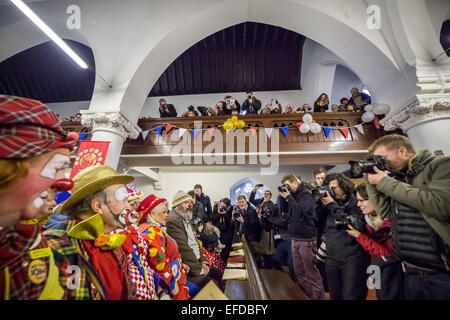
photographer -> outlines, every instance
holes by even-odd
[[[207,220],[207,217],[204,211],[204,208],[202,204],[197,200],[196,195],[194,190],[189,190],[188,193],[193,199],[194,204],[192,210],[192,218],[191,220],[192,222],[197,221],[201,221],[203,222]]]
[[[259,109],[261,108],[261,101],[254,97],[252,92],[250,92],[252,91],[246,92],[246,98],[242,105],[240,114],[244,115],[247,114],[257,114]]]
[[[327,253],[326,266],[326,272],[330,294],[332,300],[362,300],[366,299],[368,289],[366,283],[367,277],[366,270],[370,263],[370,256],[353,237],[346,233],[346,228],[349,223],[358,231],[364,230],[365,221],[364,216],[357,205],[357,200],[354,194],[354,184],[349,178],[342,174],[333,173],[326,176],[324,184],[330,188],[321,199],[328,212],[326,223],[326,239],[325,241]]]
[[[273,265],[272,261],[272,257],[275,252],[274,229],[272,225],[268,220],[271,216],[277,215],[278,208],[271,200],[272,194],[269,189],[264,191],[264,195],[262,199],[255,199],[256,193],[258,189],[264,185],[260,184],[256,185],[250,195],[249,202],[254,205],[262,226],[262,231],[260,244],[263,251],[264,269],[272,269]]]
[[[234,226],[232,222],[232,207],[228,198],[223,198],[219,203],[214,206],[213,211],[211,218],[212,224],[219,229],[220,233],[220,240],[225,246],[220,254],[223,261],[226,262],[228,259],[232,246],[232,242],[234,234]]]
[[[380,285],[377,289],[377,298],[380,300],[398,300],[402,299],[402,270],[400,261],[392,256],[391,224],[389,219],[383,219],[378,216],[369,200],[365,183],[363,181],[356,189],[356,194],[358,202],[358,206],[365,216],[366,225],[365,228],[367,234],[361,233],[349,224],[346,232],[357,240],[363,248],[371,254],[372,258],[372,264],[380,267]]]
[[[224,102],[225,102],[224,108],[227,112],[227,114],[232,115],[233,111],[237,111],[238,115],[240,113],[241,107],[238,101],[231,96],[230,95],[226,95],[224,98]]]
[[[237,221],[239,224],[241,232],[245,237],[248,243],[250,249],[259,268],[262,264],[261,258],[262,250],[260,245],[261,225],[255,209],[250,206],[243,194],[238,197],[237,205],[233,206],[233,210],[232,214],[233,220]]]
[[[177,117],[177,113],[175,107],[174,108],[173,104],[167,104],[167,101],[163,98],[162,97],[159,101],[160,107],[159,106],[160,117]]]
[[[374,155],[383,156],[390,170],[381,170],[377,167],[373,167],[374,173],[369,173],[366,177],[369,199],[377,213],[383,218],[391,218],[392,238],[394,254],[401,259],[404,273],[404,289],[405,299],[429,299],[450,300],[450,294],[450,161],[449,157],[436,158],[427,150],[423,150],[416,153],[410,141],[406,137],[398,135],[386,135],[373,143],[369,150]],[[397,172],[396,178],[389,176],[391,172]],[[404,173],[401,178],[398,172]]]
[[[314,202],[310,193],[295,175],[291,174],[284,177],[281,181],[283,185],[278,188],[280,197],[280,210],[288,213],[288,231],[292,238],[291,244],[294,270],[296,277],[298,283],[312,299],[317,300],[323,299],[324,291],[322,280],[318,269],[313,263],[314,254],[317,249],[316,238],[317,231],[314,220]]]

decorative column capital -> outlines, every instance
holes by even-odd
[[[82,115],[81,120],[81,124],[86,127],[92,128],[93,132],[100,130],[104,131],[108,131],[119,135],[125,140],[128,138],[132,139],[136,139],[139,135],[142,130],[136,125],[131,122],[119,111],[115,110],[96,111],[84,110],[79,111]]]
[[[386,131],[391,131],[399,128],[403,130],[405,133],[412,128],[420,124],[427,122],[446,118],[450,118],[450,94],[446,93],[441,94],[430,94],[418,95],[398,112],[381,120],[380,123]]]

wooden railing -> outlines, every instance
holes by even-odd
[[[322,126],[331,126],[335,129],[349,127],[347,139],[339,130],[332,130],[327,137],[324,130],[316,134],[311,133],[301,134],[295,124],[302,121],[303,114],[282,114],[238,116],[240,120],[244,120],[246,125],[243,131],[247,131],[251,126],[264,130],[264,128],[278,128],[289,126],[287,137],[279,131],[279,152],[330,150],[331,151],[364,150],[377,138],[385,134],[383,130],[378,130],[371,124],[363,124],[361,118],[361,113],[353,113],[347,112],[327,113],[311,113],[314,120]],[[173,147],[181,142],[176,139],[171,139],[172,134],[176,134],[176,128],[182,128],[190,130],[194,129],[195,121],[201,121],[201,129],[215,128],[225,135],[225,131],[222,126],[229,116],[215,116],[217,117],[150,118],[140,119],[138,123],[143,131],[150,130],[144,142],[141,134],[136,140],[127,139],[122,150],[122,154],[170,154]],[[72,130],[80,132],[90,132],[78,122],[67,122],[61,124],[65,130]],[[161,126],[165,127],[168,123],[175,127],[167,135],[163,127],[161,136],[154,130]],[[362,135],[353,125],[362,124],[364,132]],[[246,139],[245,146],[246,153],[250,150]],[[202,147],[206,146],[211,142],[203,140]],[[209,139],[209,134],[205,130],[202,134]],[[193,143],[193,138],[188,142],[183,143]],[[90,140],[90,134],[85,138]],[[224,138],[224,147],[226,142]]]

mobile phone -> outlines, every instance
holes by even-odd
[[[265,185],[263,184],[258,184],[255,186],[262,187]]]

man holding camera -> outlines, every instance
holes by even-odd
[[[317,231],[314,220],[314,202],[310,193],[295,175],[291,174],[284,177],[282,180],[283,185],[278,188],[280,197],[280,207],[282,212],[287,212],[288,220],[288,231],[292,239],[291,246],[294,270],[296,277],[298,283],[313,300],[322,300],[324,295],[324,290],[322,280],[319,271],[313,262],[313,258],[317,249],[316,239]]]
[[[450,157],[435,158],[429,150],[423,150],[416,153],[410,141],[406,137],[398,135],[387,135],[375,141],[368,150],[375,155],[382,156],[386,160],[389,170],[380,170],[377,166],[373,167],[374,173],[368,173],[366,177],[369,199],[377,213],[383,218],[391,218],[393,252],[402,262],[404,274],[404,293],[407,300],[415,299],[450,300]],[[391,172],[395,172],[395,178],[390,176]]]
[[[261,225],[255,209],[250,206],[243,194],[238,197],[237,205],[233,206],[233,210],[232,215],[234,220],[240,223],[240,228],[241,232],[245,237],[249,245],[249,247],[257,263],[258,267],[261,267],[262,263],[261,258],[262,250],[260,245]]]
[[[160,107],[159,106],[160,117],[177,117],[177,112],[173,104],[167,104],[167,101],[163,98],[162,97],[159,101]]]
[[[254,97],[252,92],[248,91],[247,93],[246,91],[246,98],[242,105],[240,114],[244,115],[247,114],[257,114],[259,109],[261,108],[261,101]]]
[[[363,214],[357,205],[357,201],[354,191],[354,184],[349,178],[342,174],[333,173],[326,176],[324,183],[328,188],[321,200],[323,204],[328,212],[326,223],[326,237],[325,241],[327,254],[326,265],[326,272],[330,294],[332,300],[362,300],[366,299],[368,289],[366,283],[367,277],[366,270],[370,263],[370,256],[355,239],[346,232],[349,224],[359,231],[363,231],[365,227],[365,222]]]
[[[220,233],[220,239],[221,243],[225,245],[220,254],[223,261],[225,262],[228,260],[229,254],[231,250],[234,233],[234,226],[232,222],[232,208],[230,204],[230,200],[227,198],[222,198],[219,203],[214,206],[213,211],[211,218],[212,224],[219,229]]]

